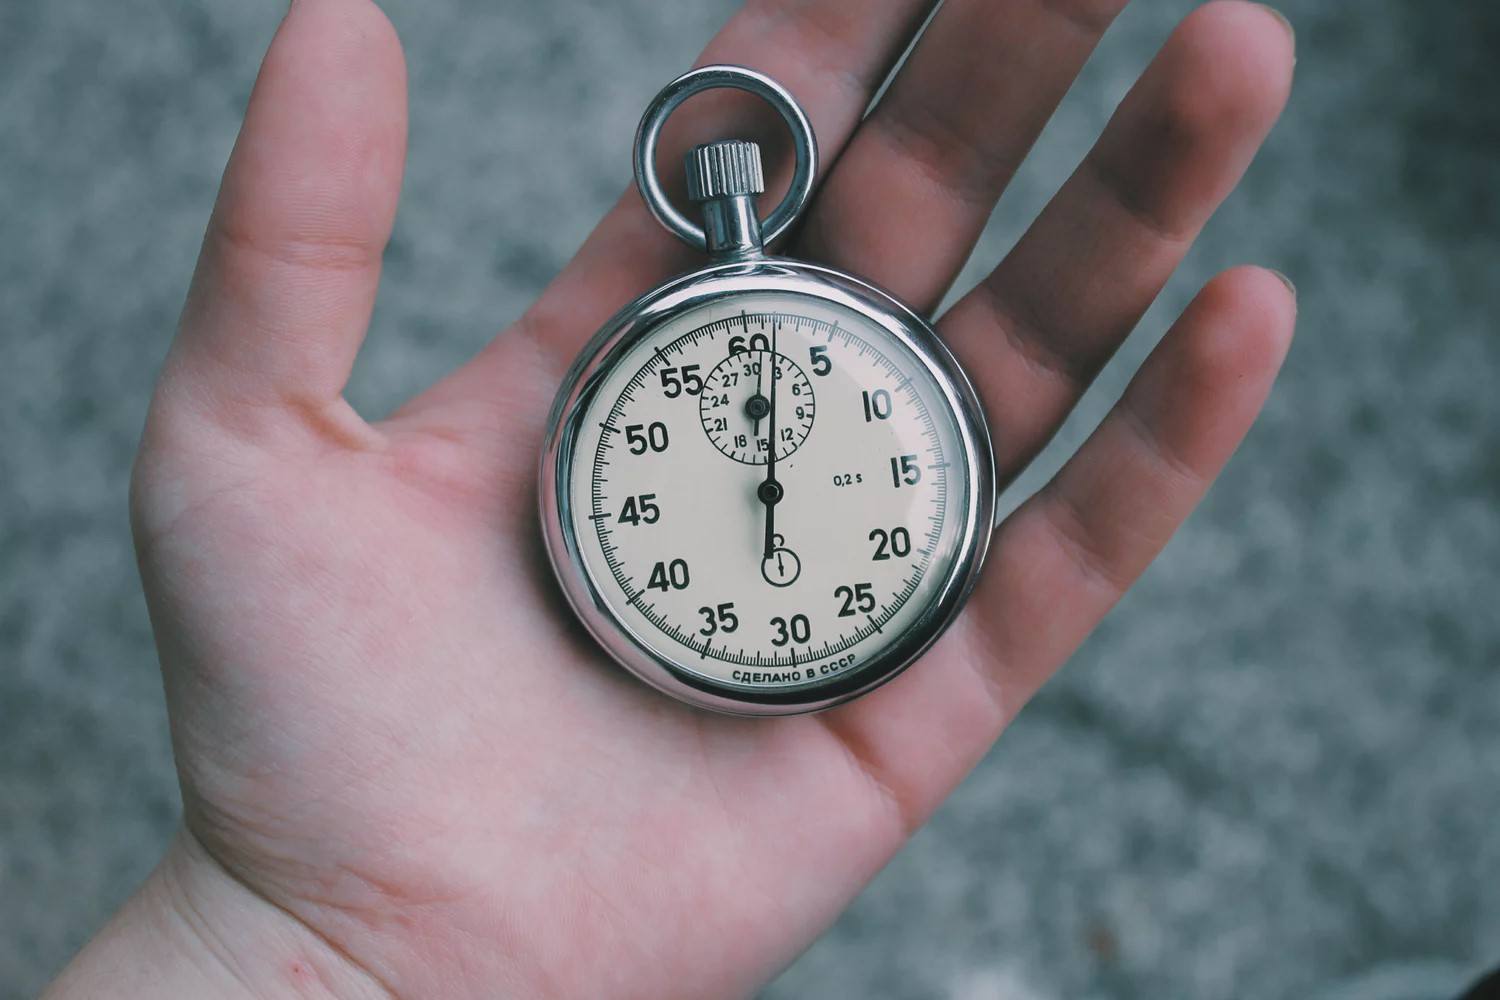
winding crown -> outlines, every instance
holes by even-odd
[[[725,140],[694,147],[684,156],[688,195],[693,202],[702,202],[710,199],[744,195],[757,195],[765,191],[759,149],[756,143],[743,140]]]

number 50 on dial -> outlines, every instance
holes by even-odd
[[[776,81],[743,67],[709,65],[672,81],[648,107],[637,133],[634,170],[645,204],[670,231],[711,255],[711,265],[649,291],[608,323],[581,355],[557,395],[541,466],[541,514],[549,557],[570,604],[593,636],[619,663],[659,689],[700,707],[739,714],[772,715],[821,710],[871,690],[911,664],[955,618],[978,574],[989,540],[996,497],[990,445],[979,404],[967,379],[926,322],[882,291],[834,269],[765,254],[765,245],[787,230],[811,195],[817,155],[811,127],[797,102]],[[763,221],[756,217],[754,196],[764,191],[758,146],[727,139],[695,148],[686,157],[688,193],[703,211],[701,227],[673,207],[656,176],[657,142],[665,118],[689,96],[718,86],[746,90],[768,100],[791,129],[797,164],[787,194]]]
[[[705,707],[743,714],[779,714],[825,708],[890,679],[920,654],[954,617],[980,565],[994,510],[990,448],[971,388],[924,323],[876,291],[833,272],[777,261],[774,274],[747,281],[743,267],[720,275],[710,269],[663,288],[597,339],[561,395],[542,473],[549,548],[568,597],[598,640],[623,664],[658,688]]]

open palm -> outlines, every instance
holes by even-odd
[[[175,892],[242,980],[401,996],[709,996],[751,992],[808,945],[931,812],[1165,543],[1251,424],[1289,342],[1295,309],[1291,292],[1270,272],[1239,268],[1211,282],[1156,349],[1111,414],[1057,477],[998,528],[989,565],[963,618],[915,668],[869,697],[821,716],[745,721],[693,711],[647,689],[610,663],[567,612],[543,558],[535,507],[537,457],[548,406],[569,362],[602,321],[637,293],[694,264],[629,192],[529,313],[461,369],[380,423],[365,423],[340,396],[370,315],[405,158],[405,76],[394,32],[369,0],[297,0],[268,55],[228,170],[183,321],[155,397],[134,480],[133,510],[146,587],[163,663],[186,812]],[[869,100],[926,16],[925,2],[752,1],[707,48],[703,61],[745,63],[779,78],[806,105],[831,168],[790,253],[848,269],[931,311],[964,261],[1000,191],[1123,0],[951,2],[942,9],[880,103],[865,117]],[[938,324],[978,387],[992,423],[1001,478],[1011,478],[1036,453],[1157,293],[1218,201],[1231,189],[1285,101],[1293,59],[1289,32],[1260,6],[1222,1],[1198,10],[1171,36],[1087,158],[1012,252]],[[240,893],[286,925],[251,961],[207,899]]]

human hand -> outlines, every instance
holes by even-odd
[[[1296,303],[1274,274],[1239,268],[1212,281],[1157,347],[1109,416],[1054,480],[998,527],[986,572],[963,617],[914,669],[864,699],[819,716],[747,721],[703,714],[651,692],[608,661],[565,608],[541,551],[535,503],[537,458],[549,404],[569,362],[608,314],[693,261],[628,192],[533,308],[469,363],[380,423],[364,422],[340,395],[370,316],[405,157],[404,68],[394,32],[369,0],[296,0],[265,62],[216,207],[182,323],[156,392],[134,479],[131,512],[161,657],[184,800],[184,831],[145,889],[55,987],[59,995],[138,980],[158,995],[713,996],[752,992],[807,946],[929,815],[1157,553],[1232,452],[1261,405],[1290,340]],[[860,115],[926,13],[924,3],[751,2],[704,52],[703,62],[742,62],[780,78],[808,109],[831,169],[790,252],[859,273],[930,312],[971,250],[996,198],[1122,0],[946,4],[872,115]],[[1293,63],[1291,34],[1264,7],[1219,1],[1194,12],[1166,43],[1088,157],[1013,251],[938,323],[982,394],[1005,480],[1035,455],[1165,282],[1212,210],[1233,186],[1284,104]]]

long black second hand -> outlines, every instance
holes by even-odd
[[[776,447],[777,349],[777,324],[773,318],[770,359],[771,369],[770,375],[771,387],[769,403],[767,477],[762,487],[762,499],[766,507],[766,517],[763,559],[769,559],[775,548],[774,510],[781,497],[781,488],[775,477],[776,461]]]

